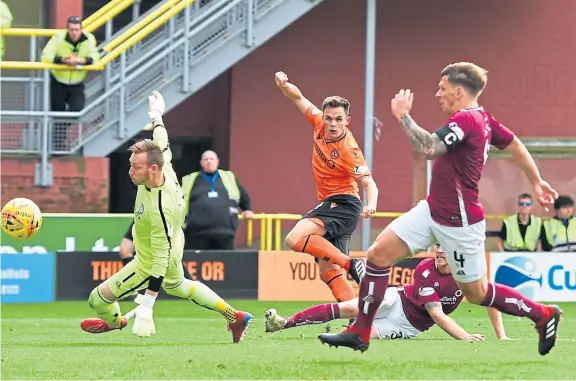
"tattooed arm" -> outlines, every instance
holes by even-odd
[[[427,159],[432,159],[447,153],[447,146],[436,133],[430,133],[419,126],[409,114],[404,114],[400,119],[400,125],[409,138],[416,151],[425,155]]]

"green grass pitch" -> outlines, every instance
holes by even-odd
[[[475,343],[453,340],[436,326],[415,340],[374,341],[364,355],[345,348],[329,348],[320,344],[316,336],[326,330],[326,324],[296,328],[273,334],[264,334],[264,316],[265,309],[275,307],[284,317],[314,303],[232,301],[235,307],[251,312],[255,317],[243,344],[231,344],[231,334],[225,330],[225,321],[217,314],[185,301],[158,301],[154,311],[157,334],[150,338],[138,338],[131,333],[131,323],[126,330],[99,335],[86,334],[78,328],[81,319],[93,316],[86,302],[58,302],[50,304],[2,305],[2,346],[1,379],[338,379],[575,379],[574,355],[576,351],[576,303],[561,304],[564,314],[559,330],[559,341],[550,354],[543,357],[537,354],[537,334],[529,320],[505,316],[508,336],[518,340],[501,342],[496,340],[485,310],[464,302],[452,316],[469,332],[487,334],[487,341]],[[330,323],[333,332],[340,329],[347,321],[339,320]],[[123,313],[135,305],[130,302],[121,302]]]

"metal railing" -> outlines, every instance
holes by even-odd
[[[64,29],[19,28],[9,28],[0,30],[0,34],[4,36],[23,37],[30,38],[29,61],[2,61],[0,64],[0,69],[22,69],[26,70],[41,69],[56,69],[61,68],[69,70],[69,66],[61,64],[59,65],[37,62],[38,52],[38,39],[44,37],[51,37]],[[105,24],[105,39],[104,44],[112,38],[113,22],[115,17],[127,9],[132,6],[132,17],[135,21],[139,16],[140,6],[140,2],[136,0],[111,0],[107,4],[85,19],[82,24],[83,31],[93,33]],[[84,68],[88,70],[96,70],[98,69]]]
[[[284,235],[282,225],[284,221],[299,221],[303,216],[299,214],[270,214],[262,213],[260,214],[255,214],[253,220],[246,220],[246,228],[247,234],[246,243],[247,247],[252,247],[254,240],[254,220],[260,221],[260,242],[259,249],[265,251],[278,251],[282,250],[284,239]],[[405,213],[399,212],[377,212],[371,217],[378,219],[393,219],[398,217]],[[504,220],[509,215],[485,215],[486,220]],[[545,220],[551,217],[540,217]]]
[[[44,113],[40,116],[37,112],[49,110],[48,97],[49,90],[48,73],[49,69],[71,68],[65,65],[38,62],[40,41],[45,37],[51,37],[62,29],[15,28],[1,29],[0,34],[8,36],[29,38],[29,61],[0,61],[0,68],[4,70],[1,78],[3,98],[1,110],[21,112],[28,112],[28,119],[23,123],[3,114],[2,127],[3,132],[2,143],[2,149],[4,153],[15,153],[36,154],[41,153],[42,159],[42,164],[37,185],[50,185],[48,170],[47,157],[50,151],[47,145],[51,140],[47,127],[43,128],[38,127],[48,125],[49,116]],[[105,44],[112,38],[113,23],[116,16],[132,5],[132,20],[138,19],[140,11],[140,1],[134,0],[111,0],[83,21],[82,26],[85,31],[92,33],[105,24]],[[24,70],[30,71],[28,77],[5,76],[7,70],[11,69]],[[67,119],[74,116],[69,113],[53,113],[51,117]],[[81,125],[76,125],[75,134],[78,138],[82,139],[82,130]],[[102,70],[93,66],[86,66],[81,68],[90,71]],[[43,76],[39,78],[37,69],[44,69]],[[15,119],[22,119],[21,115]]]
[[[251,44],[254,22],[265,16],[268,11],[286,0],[211,0],[203,7],[190,7],[194,0],[182,0],[144,27],[134,25],[129,28],[131,32],[138,31],[128,38],[126,32],[114,39],[116,46],[102,58],[98,65],[92,65],[92,70],[105,70],[99,75],[86,81],[86,107],[80,112],[50,112],[49,101],[49,71],[44,69],[41,77],[12,78],[1,77],[3,85],[10,83],[25,83],[27,101],[21,109],[2,108],[0,114],[3,123],[2,152],[8,153],[41,155],[41,166],[48,166],[47,159],[50,154],[68,154],[78,151],[81,147],[107,129],[113,129],[118,138],[125,138],[127,117],[145,100],[148,93],[176,81],[182,92],[188,92],[192,68],[233,37],[244,33],[247,45]],[[0,69],[9,67],[6,62],[0,62]]]
[[[259,249],[265,251],[282,250],[284,239],[284,235],[282,227],[282,223],[286,221],[299,221],[303,216],[299,214],[281,214],[283,213],[273,214],[262,213],[260,214],[255,214],[253,219],[247,220],[240,216],[240,219],[246,220],[246,246],[251,247],[254,242],[254,221],[260,221],[260,242]],[[405,213],[399,212],[377,212],[371,217],[379,219],[393,219],[398,217]],[[486,220],[503,220],[509,216],[506,215],[487,215]],[[547,220],[547,217],[542,218]]]
[[[139,7],[139,3],[135,3],[137,0],[112,0],[85,19],[82,23],[82,29],[88,32],[93,32],[112,19],[129,7],[134,4],[135,7]],[[31,37],[50,37],[64,29],[34,28],[7,28],[0,30],[0,34],[6,36]]]
[[[283,226],[284,222],[299,220],[304,216],[300,214],[280,213],[256,213],[251,219],[247,219],[240,215],[238,219],[245,223],[246,231],[246,247],[251,248],[257,239],[256,228],[259,228],[259,242],[258,249],[264,251],[279,251],[283,249],[283,244],[285,237]],[[43,217],[60,217],[64,216],[71,217],[86,217],[84,216],[98,217],[103,215],[98,213],[43,213]],[[405,213],[399,212],[377,212],[371,217],[379,219],[392,219],[398,217]],[[486,220],[502,220],[508,217],[507,215],[487,215]],[[132,217],[132,214],[121,213],[123,214],[104,215],[117,217]],[[547,220],[547,217],[542,218]]]

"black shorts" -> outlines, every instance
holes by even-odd
[[[130,225],[123,238],[130,239],[128,240],[133,241],[132,229],[134,224],[134,221],[132,221]]]
[[[348,195],[335,195],[328,198],[306,214],[303,218],[316,218],[322,221],[326,230],[324,237],[342,252],[347,255],[349,254],[349,243],[352,235],[356,229],[362,212],[362,203],[358,198]]]

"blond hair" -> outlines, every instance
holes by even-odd
[[[127,149],[134,154],[147,153],[147,163],[149,166],[153,165],[157,165],[159,169],[162,169],[164,164],[164,159],[162,151],[158,145],[154,141],[150,139],[146,139],[137,142],[131,146]]]

